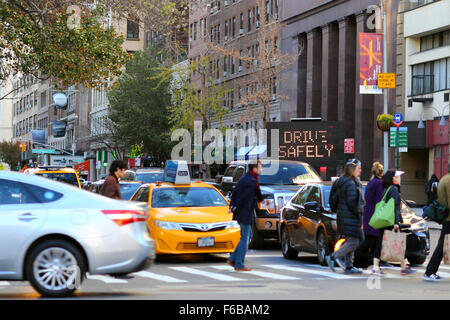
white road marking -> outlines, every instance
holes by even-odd
[[[7,281],[0,281],[0,286],[10,286],[10,283]]]
[[[275,279],[282,280],[301,280],[301,278],[294,277],[288,276],[272,273],[261,271],[256,270],[252,270],[252,271],[245,272],[245,274],[250,274],[258,276],[265,278]],[[221,270],[225,270],[234,271],[234,267],[224,266],[211,266],[214,268]]]
[[[313,270],[300,267],[293,267],[285,265],[263,265],[266,267],[281,270],[285,270],[302,273],[307,273],[319,275],[332,278],[339,279],[358,279],[359,277],[343,275],[341,274],[316,270]]]
[[[151,272],[145,271],[140,271],[132,274],[141,277],[153,279],[171,283],[181,283],[188,282],[187,280],[183,280],[168,276],[157,274]]]
[[[224,281],[246,281],[246,279],[241,279],[229,276],[216,273],[209,272],[188,267],[168,267],[171,269],[176,270],[182,272],[193,274],[210,278],[217,280]]]
[[[90,275],[90,274],[85,277],[90,280],[98,280],[107,283],[128,283],[128,281],[121,279],[117,279],[109,276],[99,275]]]

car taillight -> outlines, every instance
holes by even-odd
[[[144,222],[147,220],[148,216],[144,211],[130,210],[102,210],[102,212],[106,215],[118,225],[121,226],[136,222]]]

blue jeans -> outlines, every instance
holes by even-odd
[[[252,225],[239,223],[241,236],[239,244],[238,244],[233,253],[230,254],[229,260],[235,263],[235,268],[244,268],[244,261],[250,239],[251,231],[251,226]]]

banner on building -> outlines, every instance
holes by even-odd
[[[379,33],[359,33],[360,55],[360,94],[381,94],[384,92],[378,86],[378,73],[383,73],[383,35]]]

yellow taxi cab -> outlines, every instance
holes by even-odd
[[[57,181],[69,184],[79,188],[81,188],[81,185],[77,171],[72,168],[68,167],[60,166],[40,166],[36,168],[30,168],[25,170],[24,173],[29,174],[33,174]]]
[[[131,198],[132,201],[143,201],[148,203],[150,207],[148,223],[151,237],[155,240],[155,246],[156,254],[195,254],[218,253],[232,253],[240,241],[240,231],[239,224],[232,220],[232,214],[228,213],[229,204],[223,195],[212,185],[198,181],[191,183],[186,166],[182,162],[176,170],[177,179],[181,175],[181,179],[170,180],[165,170],[165,181],[142,185]]]

